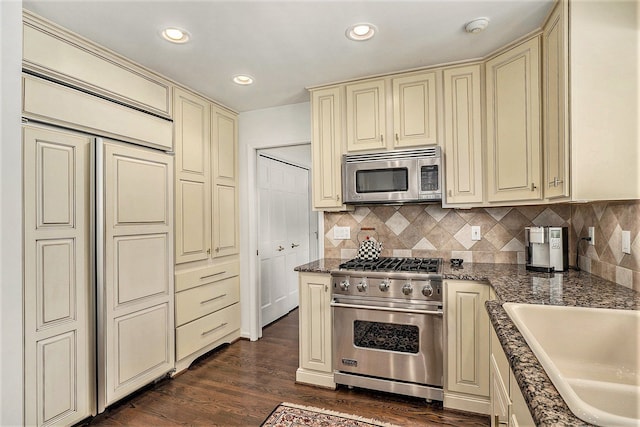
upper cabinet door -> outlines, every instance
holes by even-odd
[[[331,209],[340,209],[342,205],[341,159],[342,151],[342,87],[332,87],[313,91],[311,95],[312,109],[312,181],[313,207],[320,210]]]
[[[214,154],[213,159],[213,181],[219,184],[237,185],[237,120],[236,116],[213,105],[212,110],[212,149]]]
[[[210,114],[209,103],[205,100],[182,90],[176,88],[174,95],[176,163],[176,189],[176,262],[180,263],[207,259],[211,250],[210,232],[211,222],[211,186],[209,157],[210,153]]]
[[[373,150],[386,148],[384,137],[386,130],[385,124],[386,114],[385,80],[381,79],[346,85],[346,105],[347,151]]]
[[[433,144],[437,144],[437,115],[436,111],[437,101],[436,87],[437,83],[436,72],[427,73],[392,79],[393,91],[394,135],[393,147],[398,148],[409,147]]]
[[[544,152],[544,194],[546,198],[568,197],[570,188],[569,181],[569,144],[567,120],[568,98],[568,74],[565,67],[568,62],[568,50],[566,34],[566,27],[564,23],[566,2],[561,2],[556,7],[549,19],[543,33],[543,94],[544,134],[543,138]]]
[[[444,107],[445,129],[446,192],[446,202],[451,203],[479,203],[483,202],[482,147],[481,79],[480,64],[444,70]]]
[[[493,202],[541,199],[542,193],[540,118],[540,91],[539,38],[535,37],[489,60],[486,65],[487,128],[487,175],[488,201]]]

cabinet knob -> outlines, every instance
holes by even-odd
[[[531,191],[535,191],[535,190],[537,187],[533,182],[531,185]]]
[[[292,243],[291,246],[292,249],[301,246],[298,244]]]
[[[211,254],[211,250],[209,247],[206,252],[207,254]]]
[[[280,245],[279,245],[277,249],[275,250],[279,251],[283,251],[285,248]]]
[[[559,180],[558,177],[554,177],[554,179],[553,181],[548,184],[550,185],[554,185],[552,186],[556,187],[560,184],[563,183],[563,180]]]
[[[382,134],[380,136],[380,141],[383,142],[384,142],[384,138]]]
[[[215,251],[217,254],[220,250],[220,248],[218,247],[217,248],[216,246]]]
[[[399,143],[399,134],[397,133],[395,133],[395,139],[396,143]]]

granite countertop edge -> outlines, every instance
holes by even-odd
[[[504,302],[591,307],[618,309],[640,310],[640,293],[582,271],[571,271],[559,273],[538,273],[527,271],[523,265],[507,264],[465,264],[460,268],[455,268],[446,263],[443,267],[443,280],[461,280],[484,281],[491,285],[495,292],[497,299],[485,302],[487,312],[536,425],[543,426],[587,426],[591,425],[578,418],[571,411],[549,378],[544,369],[523,337],[502,306]],[[298,272],[327,273],[338,269],[343,260],[334,258],[325,258],[294,268]]]

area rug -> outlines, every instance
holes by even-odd
[[[263,427],[292,427],[307,426],[316,427],[320,426],[325,427],[329,426],[344,427],[398,427],[391,424],[376,420],[319,408],[299,405],[283,402],[277,406],[262,424]]]

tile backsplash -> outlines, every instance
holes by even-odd
[[[325,257],[349,259],[356,256],[359,241],[370,235],[383,243],[382,256],[428,257],[461,258],[466,262],[499,263],[524,263],[524,227],[534,225],[569,226],[569,247],[570,265],[575,264],[577,238],[588,235],[587,227],[596,226],[596,246],[589,246],[585,240],[579,243],[579,260],[581,268],[607,279],[638,290],[640,285],[640,201],[625,202],[602,202],[582,204],[566,204],[464,209],[444,209],[438,205],[360,206],[351,212],[324,213],[324,236]],[[620,238],[622,229],[631,231],[632,255],[621,254]],[[335,240],[333,230],[335,226],[350,227],[351,239]],[[481,226],[481,241],[472,241],[471,235],[471,226]],[[360,231],[362,228],[375,228],[375,231]]]
[[[571,205],[572,210],[571,219],[572,224],[571,233],[574,243],[578,237],[588,237],[588,227],[593,226],[595,230],[595,244],[590,246],[588,241],[580,241],[578,245],[579,263],[580,268],[604,278],[640,292],[640,199],[635,201],[605,202],[597,202]],[[622,231],[630,231],[631,254],[623,254],[622,249]],[[572,264],[575,264],[575,251],[576,243],[572,244]]]

